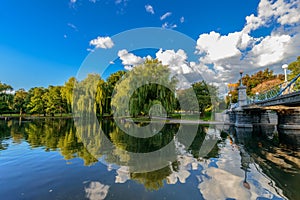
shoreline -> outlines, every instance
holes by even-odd
[[[151,118],[153,119],[152,122],[154,123],[158,123],[163,122],[167,124],[182,124],[180,123],[187,124],[193,124],[212,125],[229,125],[231,124],[227,122],[217,121],[206,121],[199,119],[184,119],[166,118],[168,119],[160,118]],[[8,121],[11,120],[19,120],[21,119],[23,121],[31,120],[46,119],[74,119],[75,117],[71,115],[67,116],[16,116],[2,115],[1,117],[0,115],[0,120]],[[132,119],[136,122],[143,122],[148,123],[152,120],[140,120],[144,118],[134,118]],[[113,117],[106,117],[108,116],[102,118],[106,119],[110,118],[113,119]],[[125,121],[128,121],[128,118],[124,118]]]

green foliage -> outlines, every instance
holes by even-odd
[[[192,87],[187,89],[178,91],[177,94],[179,98],[183,98],[185,101],[181,103],[183,103],[182,107],[188,108],[190,109],[185,111],[196,112],[200,112],[202,117],[204,114],[206,109],[208,109],[213,106],[216,107],[219,100],[218,101],[217,91],[217,87],[208,84],[204,81],[201,81],[193,84],[192,83]],[[194,102],[192,96],[193,93],[195,93],[197,100],[197,102]],[[198,103],[198,105],[194,104]],[[199,108],[199,110],[196,109]]]
[[[192,87],[184,90],[181,90],[177,91],[177,95],[179,99],[185,99],[183,100],[185,101],[181,102],[181,106],[185,108],[189,108],[189,110],[185,110],[185,111],[192,112],[199,112],[198,107],[199,109],[198,103],[194,101],[193,94],[195,93]],[[182,109],[179,104],[179,101],[177,107],[178,110],[182,110]]]
[[[4,113],[8,113],[11,112],[12,107],[13,103],[13,96],[10,92],[14,89],[11,86],[0,82],[0,114]]]
[[[73,77],[71,77],[65,84],[61,89],[61,95],[63,100],[66,101],[67,105],[66,111],[67,113],[71,113],[72,111],[73,95],[74,86],[76,82],[76,79]]]
[[[27,106],[27,109],[29,113],[34,114],[42,114],[46,115],[46,103],[44,94],[46,93],[46,89],[41,87],[36,87],[35,89],[34,87],[32,91],[30,91],[32,96],[31,95],[30,100]]]
[[[176,104],[176,101],[174,93],[177,82],[175,78],[171,76],[170,72],[167,66],[162,65],[158,60],[146,60],[144,64],[134,67],[132,71],[126,73],[123,79],[115,85],[115,92],[112,101],[112,106],[118,111],[125,111],[125,113],[117,113],[124,116],[131,114],[131,116],[144,115],[149,115],[149,108],[156,103],[160,102],[160,103],[165,109],[169,113],[173,112]],[[128,106],[126,101],[124,101],[130,97],[129,104]],[[146,79],[148,83],[144,84]]]
[[[55,113],[59,113],[61,114],[67,110],[67,103],[66,101],[61,94],[62,87],[60,86],[49,86],[47,91],[43,94],[42,98],[45,102],[45,109],[46,113],[52,115],[50,116],[54,116]]]
[[[107,78],[106,85],[107,86],[106,89],[107,94],[106,95],[106,101],[104,109],[105,114],[106,113],[111,114],[112,110],[111,109],[111,99],[116,85],[126,73],[125,71],[118,71],[114,73],[113,73]]]
[[[251,93],[251,90],[255,87],[261,83],[266,81],[271,80],[278,78],[278,76],[274,74],[273,70],[269,70],[267,67],[264,71],[259,71],[256,73],[250,76],[247,73],[242,79],[242,81],[243,85],[247,86],[247,95],[255,95]]]
[[[6,95],[1,94],[3,95],[0,95],[0,115],[4,113],[11,113],[11,107],[13,99],[13,95],[9,94],[4,94]]]
[[[13,106],[16,111],[19,111],[20,115],[22,115],[22,113],[26,108],[26,99],[27,93],[24,89],[20,89],[15,92],[13,102]]]
[[[27,92],[23,89],[17,90],[14,95],[12,86],[0,82],[0,114],[7,113],[19,113],[20,115],[24,112],[31,114],[47,114],[54,115],[57,113],[63,114],[72,112],[73,96],[75,83],[76,83],[79,94],[76,100],[76,106],[86,110],[91,110],[102,116],[106,114],[110,115],[112,111],[111,106],[113,93],[117,94],[116,99],[113,103],[117,108],[125,105],[121,101],[123,97],[128,96],[129,92],[139,82],[147,77],[152,76],[155,81],[160,81],[169,86],[170,90],[160,84],[147,84],[138,88],[133,92],[130,100],[128,113],[134,116],[141,115],[148,115],[151,106],[160,104],[166,109],[168,113],[172,113],[176,109],[180,109],[179,103],[173,94],[177,83],[175,77],[170,77],[170,72],[167,66],[164,66],[156,60],[146,60],[145,63],[134,68],[131,72],[119,71],[110,75],[105,82],[100,76],[95,74],[89,74],[87,78],[79,83],[73,76],[62,86],[49,86],[47,89],[39,87],[32,88]],[[196,111],[199,105],[201,113],[209,109],[216,109],[219,105],[224,108],[223,102],[218,97],[216,87],[209,85],[203,82],[194,83],[191,88],[177,91],[177,95],[184,97],[185,101],[183,102],[184,106],[191,109],[187,111]],[[246,74],[242,79],[243,85],[247,86],[247,95],[254,96],[257,86],[265,82],[271,81],[270,85],[284,79],[283,74],[275,75],[272,70],[267,69],[251,75]],[[290,70],[289,79],[293,78],[300,73],[300,55],[296,61],[289,64],[288,69]],[[232,103],[237,102],[239,81],[234,84],[230,84],[230,91]],[[198,100],[198,105],[193,102],[191,94],[195,92]],[[90,97],[95,99],[94,105],[90,105]],[[297,81],[295,86],[300,88],[300,81]],[[225,101],[229,103],[229,96]]]
[[[0,94],[6,93],[13,90],[12,86],[8,85],[4,83],[1,83],[0,81]]]
[[[290,80],[297,76],[299,73],[300,75],[300,56],[296,58],[298,59],[297,60],[289,64],[288,69],[292,72],[288,75],[290,76],[288,77]],[[299,90],[300,88],[300,78],[298,78],[298,79],[295,83],[294,88],[295,90]]]
[[[97,108],[96,109],[96,113],[98,113],[102,116],[103,116],[105,109],[107,101],[107,93],[108,95],[107,88],[107,84],[104,80],[100,79],[98,80],[96,91],[96,95],[95,99]]]
[[[76,87],[76,96],[74,96],[74,101],[73,106],[83,118],[84,118],[88,117],[91,113],[91,112],[96,114],[97,108],[97,101],[95,101],[95,100],[97,89],[99,89],[98,84],[100,80],[100,75],[96,74],[88,74],[88,76],[83,80],[77,83],[75,89]]]
[[[205,109],[207,109],[212,106],[216,106],[216,105],[218,98],[217,93],[217,89],[215,86],[206,84],[205,80],[200,82],[194,83],[192,86],[197,98],[199,104],[199,108],[201,113],[204,113]]]
[[[74,98],[74,102],[73,106],[80,113],[87,116],[91,112],[95,113],[102,116],[106,113],[110,113],[110,103],[111,95],[114,85],[120,77],[118,76],[123,73],[115,73],[110,76],[108,82],[106,82],[97,74],[89,74],[85,79],[81,81],[76,84],[76,95]]]
[[[289,79],[291,79],[298,75],[299,73],[300,75],[300,56],[296,58],[298,59],[297,60],[293,62],[288,65],[288,69],[292,72],[289,74]]]

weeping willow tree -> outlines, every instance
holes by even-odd
[[[77,111],[76,115],[80,114],[79,115],[84,118],[88,118],[90,114],[96,114],[96,113],[102,116],[103,114],[104,109],[107,96],[107,83],[102,79],[101,78],[99,74],[88,74],[88,76],[83,80],[75,84],[75,94],[73,98],[73,108]]]
[[[167,113],[172,113],[174,110],[176,105],[175,90],[176,85],[177,81],[175,77],[171,77],[170,71],[168,67],[161,64],[157,59],[153,60],[148,59],[141,65],[134,67],[131,71],[126,73],[124,77],[116,84],[114,94],[112,100],[112,106],[114,111],[121,116],[126,116],[130,115],[134,117],[138,115],[149,115],[150,108],[156,105],[162,105],[158,108],[164,108]]]
[[[61,95],[63,99],[67,102],[67,113],[71,113],[72,111],[73,95],[74,86],[77,81],[76,81],[75,77],[71,77],[67,82],[66,81],[64,85],[61,89]]]
[[[111,109],[111,98],[113,94],[115,85],[117,84],[119,80],[123,77],[126,72],[121,70],[111,74],[107,79],[106,82],[106,100],[104,110],[105,113],[111,114],[112,110]]]

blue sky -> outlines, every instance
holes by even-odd
[[[190,1],[160,0],[153,1],[133,0],[33,0],[29,1],[13,0],[3,0],[0,4],[0,81],[11,85],[16,89],[23,88],[28,89],[35,86],[62,85],[70,77],[76,75],[83,61],[90,52],[98,47],[89,43],[98,37],[109,38],[123,31],[144,27],[162,27],[166,29],[172,29],[183,33],[198,42],[196,48],[199,52],[199,63],[193,65],[195,69],[206,74],[217,73],[219,77],[211,78],[212,82],[224,77],[222,81],[227,82],[233,81],[235,77],[227,75],[244,65],[248,65],[245,71],[253,71],[266,67],[276,68],[286,62],[296,59],[298,47],[293,41],[298,38],[299,25],[298,12],[299,0],[286,1],[248,0],[207,1],[199,0]],[[241,48],[236,48],[237,39],[246,38]],[[272,54],[263,54],[270,51],[270,49],[280,49]],[[179,55],[178,48],[169,54]],[[262,61],[262,59],[271,59],[275,62]],[[124,63],[126,58],[119,56]],[[272,47],[273,41],[278,45]],[[283,50],[289,53],[283,55]],[[150,55],[155,58],[155,52]],[[203,53],[207,56],[201,57]]]

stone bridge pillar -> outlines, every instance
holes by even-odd
[[[234,111],[235,115],[235,127],[241,128],[245,128],[249,130],[250,131],[252,131],[253,126],[252,121],[252,115],[248,112],[242,109],[242,106],[247,105],[247,101],[246,86],[242,85],[242,82],[241,84],[238,88],[238,109],[237,107]],[[241,82],[242,80],[242,72],[241,74]]]
[[[241,84],[238,88],[238,101],[239,107],[246,105],[247,105],[247,97],[246,90],[246,86],[242,85]]]
[[[278,119],[277,115],[275,111],[267,110],[261,110],[259,115],[259,121],[257,125],[258,129],[257,131],[263,135],[264,136],[268,138],[273,138],[275,133],[277,134],[277,129]]]
[[[277,111],[278,117],[278,127],[279,137],[284,141],[287,143],[291,144],[293,146],[297,146],[299,149],[300,141],[300,109],[298,108],[296,109],[289,109],[279,110]]]

